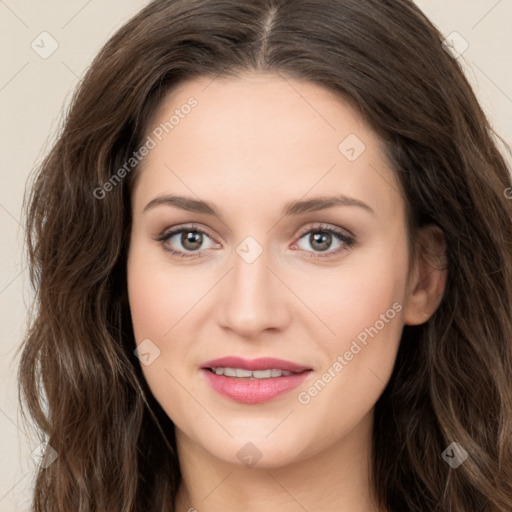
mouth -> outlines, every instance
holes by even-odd
[[[228,357],[207,362],[202,365],[201,370],[212,389],[228,399],[247,404],[257,404],[266,402],[276,398],[290,391],[301,384],[312,372],[311,368],[288,361],[272,358],[262,358],[250,360],[237,357]]]
[[[206,369],[217,375],[222,375],[227,377],[231,377],[256,380],[263,379],[274,378],[293,375],[294,372],[284,370],[274,369],[259,370],[253,371],[240,368],[234,368],[219,367],[215,368],[208,368]]]

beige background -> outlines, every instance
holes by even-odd
[[[0,217],[1,242],[0,265],[0,512],[28,511],[35,463],[30,454],[40,444],[26,429],[21,420],[17,404],[16,375],[17,353],[26,325],[26,311],[32,297],[26,268],[22,259],[23,228],[21,212],[25,183],[29,173],[45,154],[53,139],[72,91],[86,68],[103,43],[132,15],[148,2],[141,0],[49,0],[44,2],[13,0],[0,0],[1,65],[0,70],[0,152],[1,156]],[[512,0],[423,0],[416,2],[445,35],[458,32],[469,45],[461,58],[470,80],[495,129],[512,146]],[[48,50],[52,41],[41,32],[48,32],[58,44],[56,51],[45,60],[31,48],[32,41],[42,46],[41,37],[45,37],[44,49]]]

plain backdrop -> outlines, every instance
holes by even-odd
[[[1,110],[0,135],[0,228],[1,232],[0,277],[0,512],[28,511],[32,484],[37,460],[31,455],[40,443],[25,427],[21,420],[17,400],[16,372],[18,360],[17,352],[26,328],[26,312],[32,298],[25,262],[22,257],[24,235],[22,207],[25,185],[30,172],[50,148],[73,90],[94,56],[111,35],[147,2],[142,0],[48,0],[44,2],[33,0],[0,0],[0,106]],[[416,2],[444,35],[454,42],[455,48],[466,49],[460,57],[466,73],[494,127],[508,144],[512,146],[512,0],[423,0]]]

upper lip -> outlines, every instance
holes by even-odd
[[[253,359],[246,359],[234,356],[225,357],[208,361],[202,364],[202,368],[208,369],[219,368],[238,368],[252,371],[274,369],[288,371],[296,373],[300,373],[306,370],[311,370],[311,368],[288,361],[280,359],[268,357]]]

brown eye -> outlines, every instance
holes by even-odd
[[[192,251],[196,250],[200,248],[203,242],[203,234],[199,232],[195,231],[182,231],[181,235],[180,242],[185,249]]]
[[[157,240],[162,243],[165,250],[176,256],[185,258],[190,257],[200,256],[203,250],[210,249],[215,245],[213,240],[207,233],[195,226],[181,227],[164,232]],[[206,244],[209,240],[209,245]]]
[[[307,257],[318,258],[333,256],[345,251],[356,244],[355,238],[343,232],[329,226],[321,225],[303,232],[298,241],[295,245],[300,249],[304,251]]]
[[[328,250],[332,243],[332,238],[333,238],[331,234],[326,232],[312,232],[309,237],[309,242],[312,248],[322,251]]]

